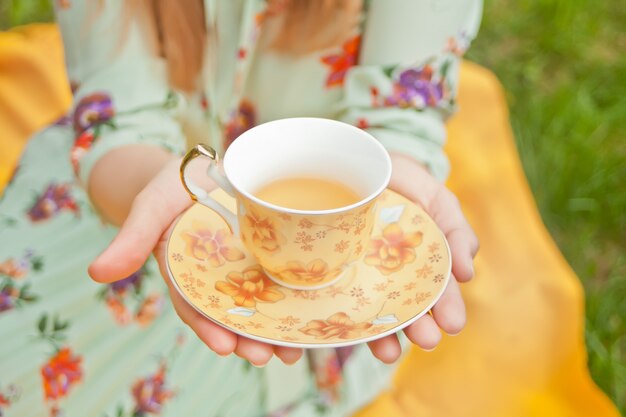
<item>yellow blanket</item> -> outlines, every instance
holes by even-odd
[[[35,24],[22,27],[6,32],[0,32],[0,195],[4,188],[24,145],[32,133],[58,118],[71,103],[71,97],[64,68],[62,48],[60,34],[54,25],[46,24]]]
[[[388,417],[475,416],[484,417],[551,416],[618,416],[617,410],[591,380],[587,368],[583,332],[583,292],[580,283],[561,255],[542,223],[522,171],[514,143],[501,87],[493,74],[477,65],[466,62],[462,65],[459,102],[461,110],[449,125],[449,154],[454,168],[449,185],[457,194],[483,245],[476,264],[477,278],[463,288],[468,310],[468,326],[458,337],[446,337],[434,352],[412,350],[399,368],[393,388],[359,413],[358,417]],[[0,193],[27,139],[32,133],[61,115],[71,103],[62,61],[62,49],[59,35],[54,25],[33,25],[0,34]]]

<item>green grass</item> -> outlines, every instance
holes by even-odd
[[[511,120],[523,164],[544,221],[567,259],[583,282],[586,290],[586,336],[591,374],[598,384],[626,415],[626,90],[626,9],[620,2],[571,0],[487,0],[481,33],[469,53],[469,58],[491,68],[504,84],[511,113]]]
[[[626,416],[626,274],[626,7],[618,1],[604,0],[486,0],[482,29],[468,57],[494,70],[506,88],[512,123],[523,163],[544,221],[567,259],[583,282],[586,290],[586,335],[591,373],[594,379]],[[50,21],[52,14],[47,0],[0,0],[0,29],[33,21]]]
[[[51,0],[0,0],[0,30],[5,29],[22,24],[34,22],[47,22],[53,20],[53,14]]]

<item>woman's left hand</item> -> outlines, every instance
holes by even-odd
[[[465,308],[458,282],[468,282],[473,276],[473,260],[479,248],[478,239],[463,214],[458,200],[454,194],[432,176],[426,169],[410,158],[399,154],[392,154],[393,173],[389,188],[420,204],[433,219],[445,235],[450,247],[452,258],[452,278],[442,296],[432,309],[431,314],[426,314],[403,330],[409,340],[425,350],[433,350],[441,339],[441,330],[450,335],[456,335],[463,329],[466,319]],[[377,358],[386,363],[391,363],[397,360],[401,353],[401,348],[396,334],[369,343],[370,350]]]

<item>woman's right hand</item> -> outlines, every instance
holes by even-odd
[[[283,362],[290,364],[299,360],[303,353],[302,349],[275,346],[252,340],[238,335],[208,320],[189,305],[174,288],[168,277],[166,265],[166,242],[175,220],[192,203],[181,183],[179,173],[180,159],[169,161],[162,169],[135,198],[129,213],[117,235],[110,245],[92,263],[89,268],[89,274],[96,282],[109,283],[123,279],[142,267],[152,252],[159,265],[161,273],[168,287],[172,302],[179,316],[197,335],[207,346],[218,354],[224,356],[234,353],[256,366],[263,366],[276,354]],[[207,184],[207,189],[211,189],[211,184]]]

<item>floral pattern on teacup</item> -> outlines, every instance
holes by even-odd
[[[252,244],[264,251],[272,253],[280,251],[281,245],[285,240],[284,236],[278,231],[279,225],[278,221],[266,215],[263,215],[252,206],[250,206],[245,216],[245,226],[251,229]]]
[[[288,213],[263,206],[243,196],[239,198],[239,216],[242,240],[257,260],[271,276],[271,278],[302,289],[330,284],[349,265],[362,255],[364,247],[369,239],[374,222],[375,203],[371,202],[344,212],[325,214],[310,214]]]

